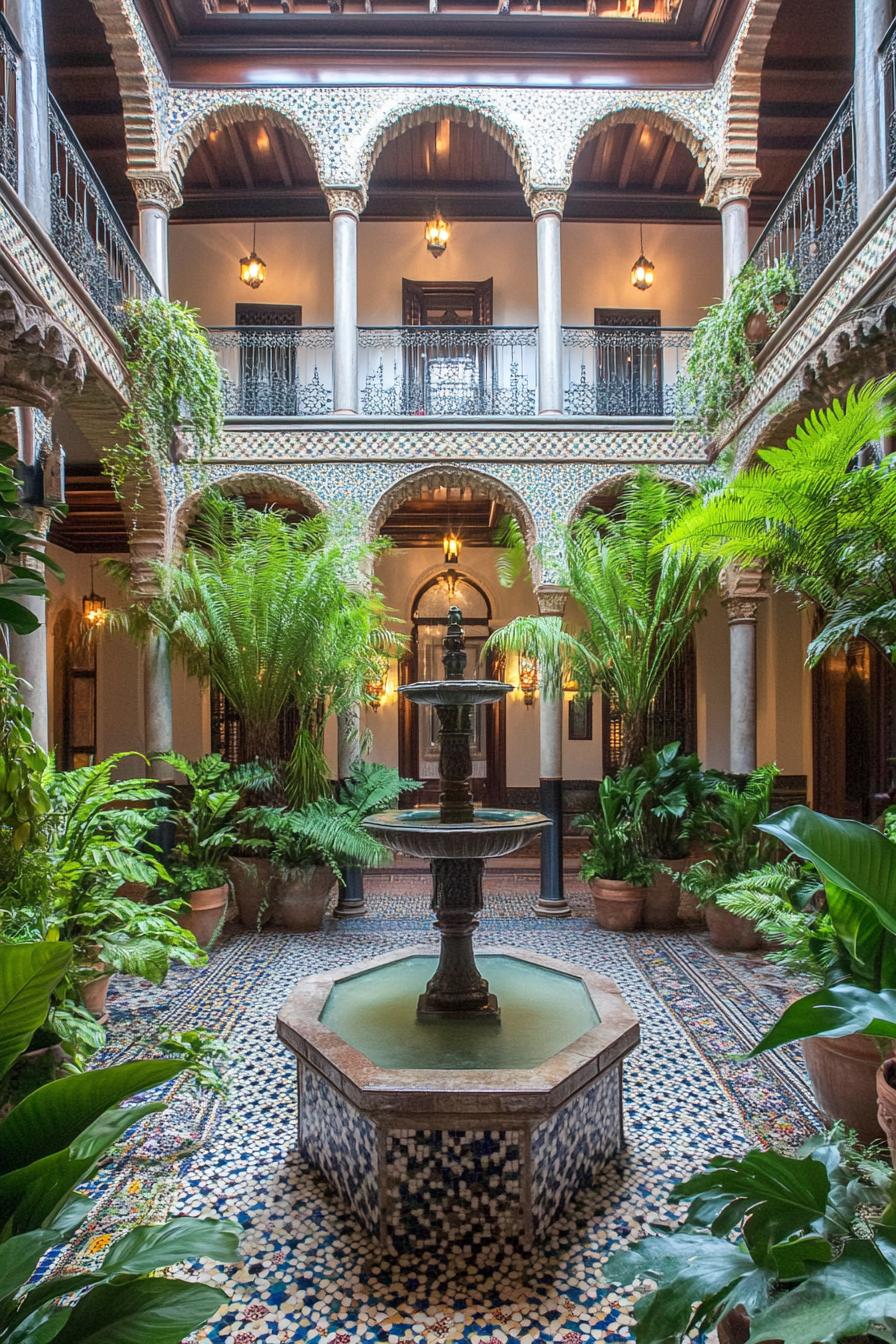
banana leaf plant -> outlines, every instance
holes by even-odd
[[[69,1241],[91,1210],[92,1200],[78,1191],[126,1131],[147,1116],[165,1110],[165,1101],[142,1099],[186,1068],[184,1062],[157,1058],[119,1065],[55,1080],[31,1093],[0,1121],[0,1344],[180,1344],[184,1337],[204,1324],[227,1299],[226,1293],[214,1286],[155,1275],[182,1261],[204,1257],[223,1262],[232,1261],[238,1253],[239,1229],[231,1222],[179,1217],[162,1224],[135,1227],[114,1241],[96,1270],[57,1277],[40,1277],[37,1271],[46,1252]],[[0,1077],[5,1076],[47,1016],[50,995],[66,974],[73,953],[70,944],[59,942],[0,946]]]
[[[653,1285],[634,1305],[636,1344],[671,1344],[712,1329],[737,1308],[749,1317],[749,1341],[777,1341],[781,1344],[834,1344],[866,1334],[892,1344],[896,1333],[896,1173],[836,1132],[809,1140],[795,1157],[757,1148],[741,1158],[717,1157],[705,1170],[671,1190],[671,1200],[688,1202],[687,1216],[678,1228],[660,1230],[611,1256],[604,1273],[612,1283],[627,1284],[646,1278]]]
[[[830,818],[799,805],[779,810],[757,828],[812,865],[820,875],[835,952],[825,986],[790,1005],[751,1053],[756,1054],[799,1039],[863,1033],[877,1038],[882,1043],[896,1038],[896,844],[878,829],[852,820]]]

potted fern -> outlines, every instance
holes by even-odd
[[[698,810],[705,837],[706,858],[692,865],[681,879],[682,889],[694,896],[704,911],[711,941],[716,948],[727,951],[755,950],[762,945],[762,937],[753,921],[733,912],[717,900],[717,895],[731,881],[769,861],[774,851],[774,843],[757,828],[769,814],[773,788],[779,772],[773,763],[758,768],[741,783],[716,776],[709,797]]]
[[[735,279],[728,297],[709,308],[694,330],[687,368],[680,385],[681,419],[711,433],[754,381],[756,343],[767,339],[782,318],[797,287],[797,274],[786,260],[782,260],[762,270],[749,261]]]
[[[591,887],[596,921],[601,928],[618,931],[632,931],[640,926],[646,896],[657,866],[644,852],[641,824],[645,790],[640,786],[631,791],[624,780],[605,775],[599,785],[597,811],[575,817],[574,825],[588,834],[590,843],[581,860],[581,876]]]
[[[194,762],[176,752],[162,753],[159,758],[185,778],[187,784],[172,795],[164,817],[175,827],[175,844],[166,859],[171,889],[189,907],[180,917],[180,922],[194,934],[200,947],[207,949],[224,923],[229,893],[229,885],[226,864],[232,850],[239,840],[238,825],[244,790],[261,787],[270,781],[271,771],[257,765],[233,768],[219,754],[212,754]],[[253,842],[243,837],[242,844],[251,846]]]

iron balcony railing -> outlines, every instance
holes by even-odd
[[[652,418],[685,415],[683,376],[692,340],[692,329],[625,325],[563,328],[564,386],[564,413],[569,416],[626,417]]]
[[[17,84],[18,64],[21,48],[5,17],[0,13],[0,173],[14,188],[18,188],[18,137],[17,114]]]
[[[361,414],[376,416],[529,416],[537,413],[537,328],[529,327],[445,326],[360,327],[359,331],[359,385]]]
[[[857,228],[857,202],[853,94],[850,90],[794,181],[776,209],[752,250],[751,258],[762,270],[783,259],[787,259],[796,271],[799,293],[805,293]]]
[[[886,34],[880,49],[881,71],[883,86],[883,103],[886,120],[886,163],[888,184],[896,178],[896,20]]]
[[[124,300],[157,294],[157,289],[123,223],[60,108],[51,95],[49,109],[51,168],[51,231],[53,242],[103,313],[116,326],[122,325]]]
[[[225,412],[229,416],[265,417],[303,417],[326,416],[332,412],[332,327],[261,326],[209,328],[209,339],[221,367]]]

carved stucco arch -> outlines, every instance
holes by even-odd
[[[318,144],[308,125],[293,112],[284,109],[271,100],[261,97],[253,97],[252,101],[238,99],[232,94],[221,94],[221,100],[205,107],[187,119],[179,128],[167,147],[165,166],[180,189],[189,160],[195,150],[211,131],[242,123],[268,123],[282,129],[299,140],[311,157],[320,183],[321,171],[321,158]]]
[[[198,516],[205,498],[216,492],[232,498],[253,494],[283,502],[300,504],[312,514],[322,513],[325,505],[311,490],[289,477],[274,471],[249,470],[242,472],[235,472],[213,482],[207,482],[186,496],[176,511],[173,532],[173,554],[178,557],[184,549],[189,529]]]
[[[422,489],[428,487],[468,487],[495,500],[516,519],[522,531],[533,581],[538,582],[541,568],[535,549],[538,538],[535,520],[529,508],[520,495],[506,484],[485,472],[469,468],[432,466],[405,477],[391,485],[378,499],[371,511],[368,521],[368,536],[371,540],[377,537],[391,513],[406,502],[419,497]]]
[[[90,0],[103,27],[117,77],[123,112],[128,172],[136,174],[158,171],[161,166],[161,101],[166,80],[151,50],[148,39],[130,5],[119,0]]]
[[[622,464],[607,471],[591,484],[575,503],[569,513],[567,523],[572,523],[582,516],[599,495],[606,493],[612,493],[618,495],[625,483],[632,478],[643,468],[643,464]],[[685,468],[677,470],[673,467],[658,466],[650,468],[661,480],[679,486],[693,493],[697,487],[696,478],[704,468]]]
[[[580,152],[588,142],[615,125],[642,123],[659,129],[686,146],[700,167],[704,169],[707,181],[717,171],[719,160],[717,149],[706,136],[701,128],[681,113],[677,114],[644,105],[633,104],[613,109],[579,124],[565,167],[565,185],[567,190],[571,184],[575,162]]]
[[[757,155],[758,129],[761,83],[764,60],[774,24],[783,0],[751,0],[751,5],[742,23],[719,79],[727,95],[725,103],[725,174],[732,176],[758,174]]]
[[[373,126],[368,129],[361,146],[359,161],[365,195],[379,155],[386,145],[412,127],[444,119],[478,128],[491,137],[506,150],[518,174],[524,194],[528,194],[530,181],[532,156],[521,127],[513,122],[498,106],[481,106],[481,91],[475,91],[475,99],[466,97],[462,88],[438,98],[388,108]]]

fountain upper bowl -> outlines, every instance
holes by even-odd
[[[551,824],[549,818],[540,813],[496,808],[476,808],[473,822],[455,823],[441,823],[438,808],[393,809],[368,817],[362,823],[380,842],[392,849],[415,857],[432,858],[490,858],[512,853],[527,844]]]
[[[446,680],[419,682],[399,687],[399,692],[413,702],[433,706],[479,705],[498,701],[514,689],[513,685],[495,680]]]

